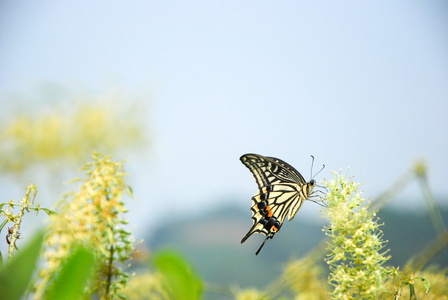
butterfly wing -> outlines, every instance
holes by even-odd
[[[258,193],[252,197],[252,205],[251,209],[252,213],[253,225],[246,235],[242,239],[241,244],[254,233],[258,232],[267,236],[265,240],[256,253],[257,255],[267,240],[270,239],[278,232],[287,216],[289,221],[293,218],[301,206],[304,200],[308,198],[314,185],[306,182],[300,173],[287,163],[279,159],[271,157],[266,157],[255,154],[245,154],[240,159],[242,162],[252,173],[258,186]]]

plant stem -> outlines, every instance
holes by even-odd
[[[110,254],[108,262],[108,267],[109,271],[107,274],[106,288],[105,295],[105,299],[109,299],[109,295],[111,283],[112,282],[113,270],[113,262],[114,248],[113,243],[110,248]]]

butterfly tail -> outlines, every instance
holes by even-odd
[[[272,238],[271,236],[267,236],[266,238],[261,245],[255,254],[258,255],[264,245],[268,239]]]
[[[256,224],[254,224],[254,225],[242,239],[241,242],[241,244],[245,242],[254,232],[253,230]]]

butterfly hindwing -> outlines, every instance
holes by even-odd
[[[299,172],[285,162],[279,159],[271,157],[266,157],[255,154],[245,154],[240,159],[242,162],[252,173],[258,186],[258,193],[252,197],[252,205],[251,209],[252,213],[253,225],[246,235],[242,239],[241,244],[254,233],[260,233],[267,236],[265,240],[256,253],[257,255],[266,241],[272,238],[280,229],[286,217],[290,220],[294,217],[304,201],[309,197],[315,184],[314,180],[307,183]]]

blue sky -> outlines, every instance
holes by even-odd
[[[29,93],[42,82],[53,82],[69,87],[80,84],[93,90],[103,90],[116,80],[131,91],[147,93],[149,128],[154,137],[154,148],[145,155],[130,163],[134,187],[139,203],[131,213],[138,219],[151,223],[171,214],[194,214],[200,206],[208,209],[226,203],[247,207],[249,219],[250,199],[257,187],[250,173],[238,160],[241,155],[249,152],[278,157],[288,162],[309,179],[311,154],[315,156],[315,172],[323,162],[328,167],[315,179],[330,178],[330,170],[350,167],[357,180],[364,182],[365,196],[374,198],[421,157],[429,164],[430,183],[437,195],[447,197],[448,137],[448,3],[444,1],[308,1],[134,1],[130,2],[114,1],[79,2],[59,1],[3,1],[0,6],[0,95],[17,92]],[[413,184],[402,195],[419,198],[418,184]],[[311,213],[319,209],[309,204],[302,209]],[[0,109],[8,109],[7,98],[2,98]]]

